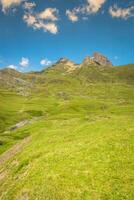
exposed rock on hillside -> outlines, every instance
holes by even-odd
[[[91,65],[100,66],[98,65],[103,66],[105,67],[106,66],[110,67],[108,66],[113,66],[113,65],[106,56],[103,55],[99,53],[95,52],[92,57],[87,56],[84,60],[81,65],[84,65],[82,66],[86,65],[86,66]]]
[[[99,65],[104,66],[111,66],[109,67],[113,66],[113,65],[106,56],[103,55],[97,52],[93,53],[93,55],[91,59],[96,63]]]
[[[55,64],[58,65],[56,64],[60,65],[58,64],[63,65],[67,67],[67,71],[70,72],[74,70],[78,67],[78,65],[71,61],[66,58],[62,58]]]
[[[82,65],[98,65],[93,61],[92,57],[87,56],[84,60],[83,59]]]
[[[7,69],[0,70],[0,87],[9,88],[18,92],[18,94],[25,96],[29,96],[28,95],[30,91],[33,87],[33,84],[26,74],[21,73],[13,69],[9,69],[5,68]]]

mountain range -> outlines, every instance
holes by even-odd
[[[130,83],[134,83],[134,65],[132,64],[117,67],[112,64],[107,57],[102,55],[99,53],[95,52],[91,57],[87,56],[83,61],[81,64],[77,64],[70,60],[66,58],[62,58],[52,65],[39,72],[34,72],[22,73],[17,71],[13,69],[6,68],[2,70],[0,70],[0,87],[9,88],[7,89],[16,90],[21,94],[26,95],[30,92],[30,90],[34,91],[34,90],[39,88],[41,84],[45,86],[46,83],[46,85],[53,82],[65,83],[67,78],[71,81],[71,80],[75,79],[82,82],[85,81],[88,83],[93,82],[116,82],[120,81],[124,83],[126,82]]]

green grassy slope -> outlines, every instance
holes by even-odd
[[[67,73],[60,65],[55,68],[50,68],[46,71],[39,73],[29,73],[23,78],[34,85],[28,96],[18,94],[18,88],[1,89],[0,92],[0,142],[0,154],[17,142],[21,142],[23,138],[31,136],[31,140],[21,152],[0,166],[0,199],[5,200],[19,199],[62,200],[62,199],[69,200],[96,200],[100,199],[104,200],[109,199],[113,200],[124,199],[130,200],[134,198],[133,187],[133,156],[132,158],[134,124],[133,120],[134,116],[134,93],[133,88],[134,78],[134,65],[106,68],[100,68],[91,66],[90,68],[85,66],[71,73]],[[32,123],[21,128],[13,132],[7,131],[10,126],[25,119],[35,119]]]

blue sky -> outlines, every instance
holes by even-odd
[[[119,65],[131,63],[134,63],[134,1],[128,0],[129,1],[121,0],[76,0],[35,0],[31,1],[19,0],[0,0],[0,68],[6,67],[15,68],[22,71],[39,70],[63,57],[66,57],[79,64],[87,55],[92,55],[93,52],[98,51],[105,55],[112,61],[114,65]]]

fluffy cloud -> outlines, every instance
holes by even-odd
[[[34,2],[29,2],[26,0],[0,0],[0,5],[1,3],[3,12],[5,12],[10,8],[19,5],[23,2],[22,6],[24,10],[23,20],[27,23],[27,25],[31,27],[36,30],[38,29],[42,29],[46,32],[50,32],[50,33],[54,34],[58,33],[58,27],[56,23],[57,20],[58,22],[58,13],[59,13],[58,9],[54,8],[47,8],[42,11],[38,13],[34,12],[34,8],[36,7],[36,3]]]
[[[29,59],[27,58],[22,57],[22,58],[19,64],[23,67],[28,67],[29,63]]]
[[[16,71],[17,67],[18,66],[12,65],[10,65],[5,68],[14,69],[15,69]]]
[[[29,11],[33,11],[31,10],[36,6],[35,2],[25,2],[23,6],[24,9]]]
[[[19,5],[23,2],[21,1],[25,1],[23,0],[0,0],[0,5],[1,3],[3,12],[7,12],[5,11],[11,7]]]
[[[49,33],[56,34],[58,32],[58,28],[56,23],[54,22],[58,21],[58,10],[55,8],[47,8],[41,12],[39,13],[34,13],[33,11],[33,7],[36,5],[30,4],[32,5],[25,4],[24,10],[25,8],[25,13],[23,17],[23,19],[27,24],[29,26],[36,30],[38,29],[42,29],[46,32],[51,32]]]
[[[99,10],[105,2],[107,0],[87,0],[87,5],[85,7],[85,11],[88,13],[95,13],[99,11]]]
[[[36,17],[33,15],[29,13],[27,13],[23,16],[23,20],[27,23],[28,26],[33,26],[33,29],[34,27],[37,22]]]
[[[58,16],[58,10],[55,8],[46,8],[45,10],[38,14],[38,17],[41,19],[55,21],[59,20],[58,19],[57,14]]]
[[[56,34],[58,31],[57,25],[54,23],[48,22],[50,23],[39,23],[39,29],[42,28],[45,30],[43,31],[47,31],[53,34]]]
[[[77,7],[72,10],[68,10],[67,9],[66,14],[71,21],[74,22],[78,21],[78,14],[86,15],[93,14],[97,13],[105,2],[107,1],[105,0],[88,0],[85,2],[87,3],[79,7]]]
[[[45,22],[39,18],[35,15],[36,16],[27,13],[27,15],[26,13],[23,17],[23,19],[27,24],[27,25],[32,27],[32,28],[36,30],[38,29],[42,29],[46,32],[47,31],[53,34],[56,34],[58,32],[58,28],[56,24],[52,22]]]
[[[52,62],[46,58],[44,60],[43,58],[40,62],[41,65],[43,66],[47,66],[52,64]]]
[[[112,8],[112,5],[109,9],[109,12],[112,17],[117,18],[128,19],[126,18],[130,17],[134,16],[134,6],[133,6],[126,8],[120,8],[116,5],[115,4]]]
[[[75,12],[76,11],[72,10],[74,11],[66,10],[66,15],[68,16],[69,20],[73,22],[77,22],[78,21],[78,17]]]

